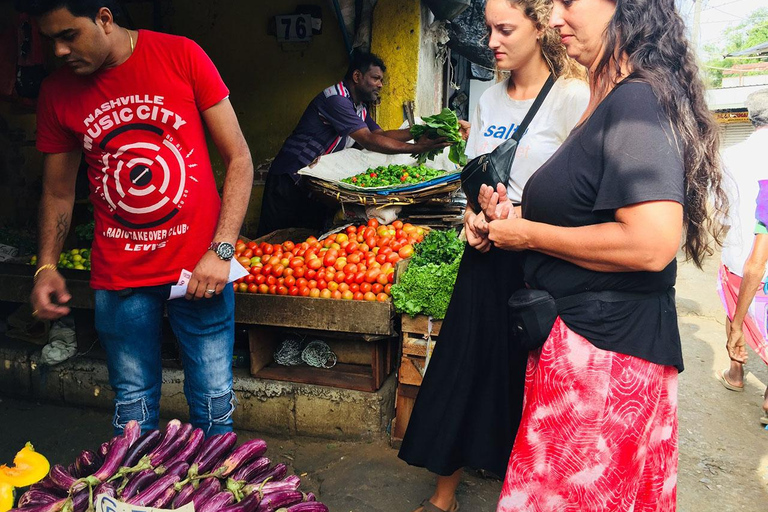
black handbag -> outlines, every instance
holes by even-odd
[[[667,290],[657,293],[644,293],[613,291],[602,291],[584,292],[555,299],[547,291],[527,288],[522,288],[515,291],[511,296],[508,302],[509,310],[509,323],[510,335],[513,341],[526,350],[537,350],[545,343],[558,316],[561,312],[590,300],[599,300],[605,302],[620,302],[636,300],[643,300],[668,293]]]
[[[554,77],[550,75],[521,123],[511,137],[491,152],[477,157],[468,162],[461,171],[461,185],[467,200],[467,204],[478,214],[480,209],[477,201],[480,189],[484,184],[495,188],[498,183],[507,184],[519,142],[555,82]]]

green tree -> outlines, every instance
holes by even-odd
[[[755,58],[751,59],[739,58],[724,58],[725,55],[757,45],[768,41],[768,8],[761,8],[752,12],[743,22],[724,31],[723,36],[719,42],[706,45],[704,49],[706,56],[706,74],[709,84],[713,87],[721,87],[724,69],[730,69],[733,65],[760,62],[764,63],[765,59]]]

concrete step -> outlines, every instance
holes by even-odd
[[[239,403],[234,416],[235,428],[281,435],[304,435],[340,440],[365,440],[382,439],[387,436],[387,428],[393,416],[396,387],[395,375],[391,375],[377,392],[364,392],[321,386],[252,378],[246,369],[235,369],[234,387]],[[101,360],[84,357],[76,357],[53,367],[43,366],[39,364],[40,348],[20,341],[0,338],[0,387],[4,394],[58,404],[112,410],[114,395],[110,388],[106,363]],[[183,370],[164,368],[161,404],[161,417],[188,419],[188,409],[183,390]]]

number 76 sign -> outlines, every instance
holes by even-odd
[[[297,14],[295,15],[281,15],[275,16],[276,28],[276,34],[278,42],[302,42],[311,41],[312,35],[312,19],[310,14]]]

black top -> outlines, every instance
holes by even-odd
[[[684,170],[681,151],[677,144],[675,131],[649,85],[643,82],[625,80],[612,90],[587,121],[575,128],[559,149],[528,181],[523,194],[523,218],[558,226],[574,227],[614,221],[615,209],[647,201],[670,200],[684,204]],[[530,251],[525,261],[525,279],[529,286],[548,291],[556,298],[584,292],[609,290],[649,294],[647,299],[619,302],[587,301],[560,313],[565,324],[599,348],[638,357],[659,364],[676,366],[682,372],[683,362],[674,299],[674,286],[676,278],[676,262],[672,261],[662,272],[601,272],[589,270],[557,258]]]

